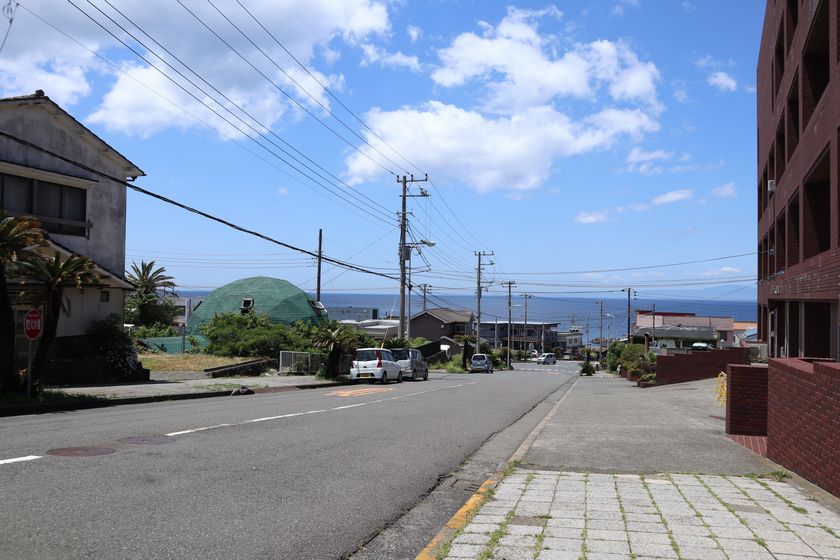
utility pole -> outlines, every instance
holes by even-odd
[[[476,335],[476,349],[480,348],[481,307],[481,297],[482,287],[481,283],[482,261],[482,256],[493,256],[494,252],[475,251],[474,253],[478,259],[477,266],[477,277],[476,300],[477,309],[476,320],[476,327],[475,331]]]
[[[431,291],[432,285],[423,283],[418,286],[423,294],[423,305],[422,310],[426,312],[427,306],[427,293]]]
[[[603,345],[603,320],[604,316],[603,309],[604,301],[599,302],[600,306],[600,323],[599,346],[599,351],[598,353],[600,362]]]
[[[631,341],[631,294],[633,290],[632,288],[626,288],[621,291],[627,291],[627,337],[628,345]]]
[[[527,333],[528,321],[527,317],[528,309],[528,300],[534,296],[526,293],[522,295],[524,299],[524,326],[523,339],[524,343],[523,350],[528,351]]]
[[[322,229],[319,229],[317,261],[317,276],[316,297],[316,301],[320,302],[321,298],[321,276],[322,254]]]
[[[398,256],[400,264],[400,303],[399,326],[399,336],[403,338],[406,334],[406,262],[408,259],[410,250],[406,245],[407,219],[407,198],[417,196],[424,197],[429,196],[425,190],[421,189],[421,195],[408,195],[408,184],[411,183],[428,181],[427,174],[424,179],[415,179],[413,175],[409,178],[405,175],[396,179],[402,186],[400,222],[400,236],[398,252]]]
[[[512,287],[516,285],[514,281],[509,281],[501,284],[508,287],[508,322],[507,333],[508,337],[507,350],[507,365],[509,369],[511,367],[512,335]]]
[[[656,342],[655,341],[656,324],[656,320],[655,301],[652,305],[653,324],[652,329],[652,341]]]

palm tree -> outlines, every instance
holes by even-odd
[[[9,392],[17,390],[21,384],[16,365],[15,334],[15,322],[14,311],[8,293],[7,276],[16,263],[35,246],[43,244],[44,231],[39,228],[40,224],[37,220],[27,217],[7,217],[0,213],[0,330],[3,334],[0,338],[0,392]]]
[[[33,282],[37,291],[36,302],[44,307],[44,328],[31,366],[32,386],[35,387],[38,378],[46,365],[50,347],[55,337],[61,311],[69,312],[69,302],[64,295],[64,289],[73,286],[80,288],[85,284],[97,282],[98,278],[94,272],[95,264],[85,256],[70,255],[62,260],[57,250],[54,257],[40,257],[21,262],[21,268],[24,276]]]
[[[155,260],[147,262],[141,260],[140,266],[133,262],[131,268],[131,272],[127,271],[127,279],[135,285],[137,292],[144,295],[156,295],[159,290],[165,293],[168,289],[175,295],[174,289],[175,287],[174,278],[165,274],[165,268],[161,267],[155,268]]]
[[[319,328],[316,332],[313,341],[313,345],[317,348],[322,348],[328,352],[325,368],[328,376],[338,376],[338,372],[339,362],[341,355],[352,348],[356,341],[356,334],[353,328],[333,321],[332,323]]]

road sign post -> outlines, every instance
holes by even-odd
[[[28,341],[27,372],[27,396],[31,398],[33,393],[32,370],[32,342],[36,340],[41,336],[43,329],[43,319],[41,311],[37,309],[30,309],[25,316],[23,325],[24,329],[24,333]]]

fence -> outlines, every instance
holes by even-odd
[[[326,356],[320,354],[304,352],[281,351],[279,355],[278,368],[279,375],[315,375],[325,364],[326,360]],[[353,355],[342,355],[339,359],[339,374],[348,374],[353,359]]]

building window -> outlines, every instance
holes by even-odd
[[[100,302],[102,303],[106,303],[110,301],[110,292],[106,290],[102,290],[100,293]]]
[[[786,117],[787,125],[787,159],[789,161],[798,145],[800,128],[799,127],[799,105],[798,76],[795,76],[788,96]]]
[[[791,199],[787,211],[787,220],[788,224],[787,231],[787,257],[789,266],[799,263],[800,245],[800,210],[799,195],[797,192]]]
[[[803,90],[802,99],[803,121],[806,127],[828,84],[830,77],[829,44],[829,27],[828,0],[822,0],[816,10],[808,37],[803,50],[802,71],[802,82]]]
[[[781,118],[777,129],[775,147],[777,152],[775,157],[777,169],[776,176],[777,181],[780,181],[784,174],[786,163],[785,136],[785,115],[783,114]]]
[[[803,212],[802,232],[803,242],[803,259],[807,259],[830,249],[830,223],[829,150],[827,148],[809,173],[803,184],[802,194]]]
[[[41,221],[43,230],[54,233],[83,236],[87,235],[89,225],[86,221],[86,189],[67,186],[39,180],[0,173],[0,199],[3,211],[11,215],[33,215]]]
[[[774,99],[775,99],[779,91],[784,71],[786,54],[785,50],[784,31],[784,21],[779,26],[774,53],[773,76],[773,87],[772,94]]]
[[[786,222],[784,212],[779,218],[776,228],[776,236],[777,234],[775,245],[776,250],[775,261],[776,262],[775,271],[777,273],[783,272],[786,267]]]

